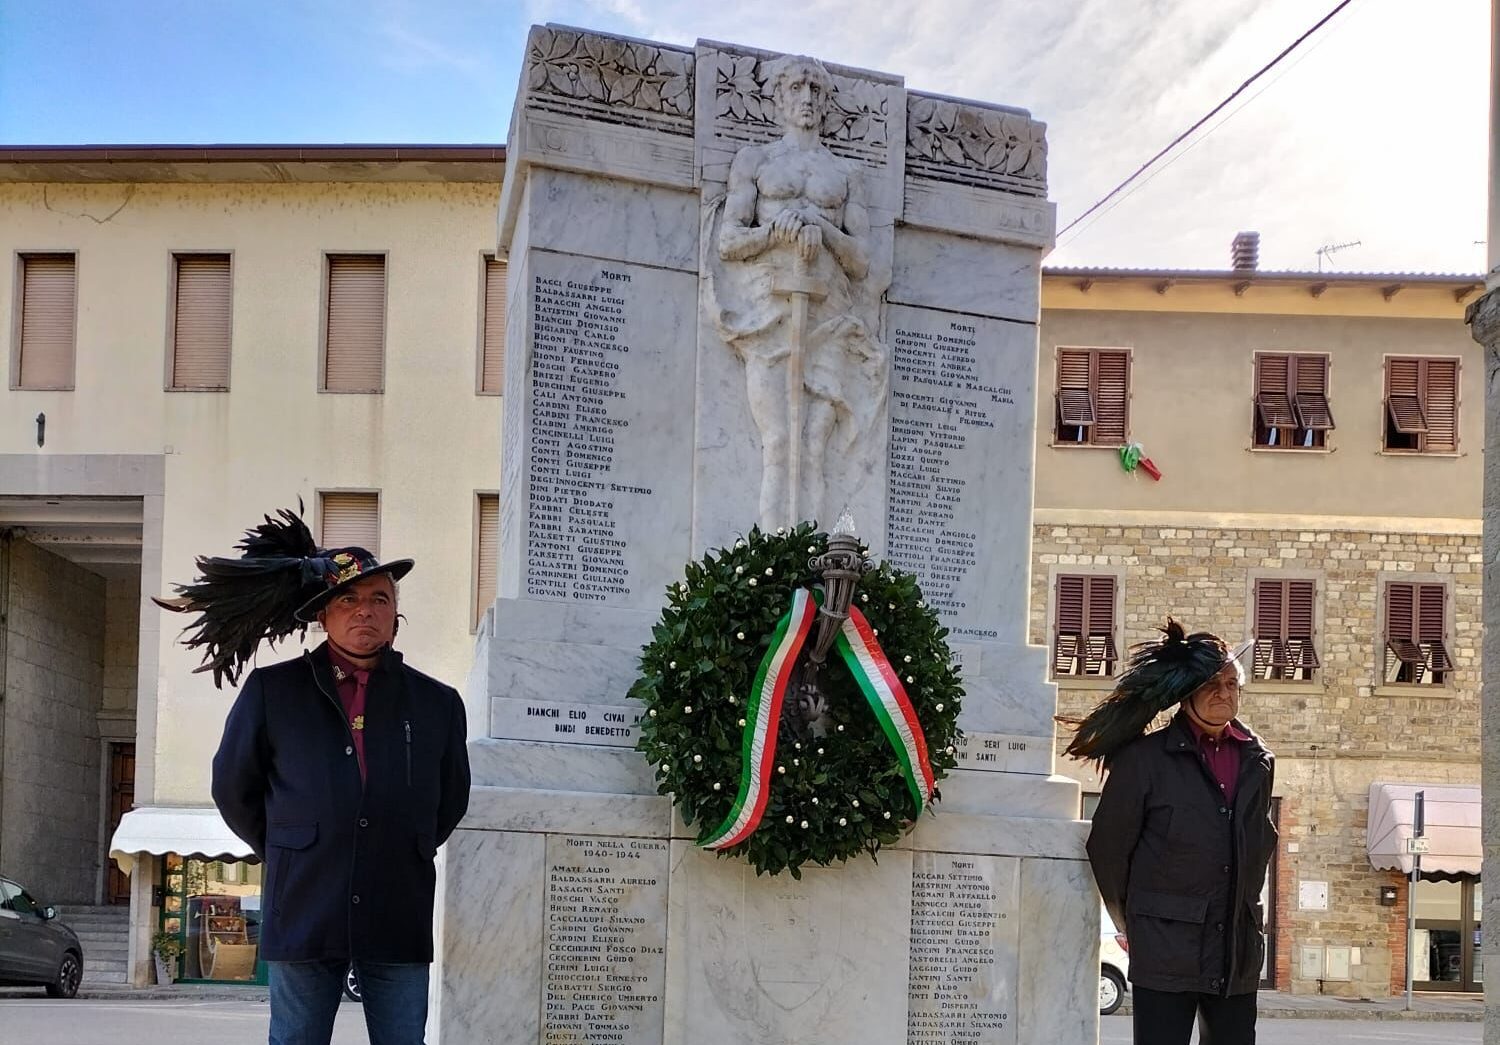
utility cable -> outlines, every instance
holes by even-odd
[[[1336,6],[1277,55],[1245,81],[1210,111],[1198,120],[1143,164],[1137,170],[1057,233],[1060,237],[1112,199],[1129,186],[1164,156],[1220,112],[1257,80],[1272,69],[1345,8],[1354,0],[1342,0]]]

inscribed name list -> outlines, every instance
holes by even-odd
[[[547,875],[542,1030],[541,1040],[552,1045],[593,1045],[604,1042],[626,1045],[660,1045],[663,1032],[667,898],[668,848],[666,841],[629,838],[551,835],[547,838]]]
[[[522,594],[528,598],[651,608],[689,553],[688,513],[676,509],[688,502],[692,452],[691,417],[683,408],[692,395],[694,279],[690,274],[535,251],[530,262],[531,324],[527,513]]]
[[[888,311],[892,359],[887,528],[887,556],[895,566],[917,575],[926,601],[940,612],[956,637],[997,639],[1003,626],[995,594],[1020,578],[1013,576],[1026,556],[1002,554],[1029,539],[1031,434],[1031,361],[1015,335],[1022,326],[969,315],[894,305]]]
[[[1015,1010],[1019,969],[1018,862],[1015,858],[918,852],[914,854],[909,979],[907,1045],[1013,1045],[1017,1040]]]

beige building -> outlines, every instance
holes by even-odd
[[[1241,715],[1278,753],[1276,792],[1281,843],[1266,890],[1267,986],[1375,998],[1404,990],[1407,887],[1403,843],[1411,831],[1413,789],[1426,785],[1430,879],[1417,885],[1417,989],[1480,990],[1478,861],[1480,530],[1484,363],[1462,320],[1463,302],[1481,286],[1477,277],[1263,273],[1248,269],[1217,272],[1051,270],[1044,276],[1031,640],[1051,647],[1063,714],[1083,714],[1106,692],[1130,645],[1148,639],[1168,612],[1195,627],[1256,641]],[[1120,448],[1134,442],[1162,477],[1124,469]],[[1059,759],[1059,767],[1097,795],[1100,780],[1088,768]]]
[[[402,639],[424,670],[460,685],[469,670],[476,607],[490,601],[498,462],[503,278],[489,259],[504,150],[488,147],[0,149],[0,322],[9,374],[0,398],[0,740],[0,868],[50,901],[71,907],[130,904],[129,950],[101,928],[126,924],[108,911],[68,912],[102,931],[85,941],[92,978],[148,978],[150,934],[172,931],[188,944],[182,974],[198,979],[254,978],[259,869],[231,860],[183,859],[245,853],[209,812],[209,764],[233,691],[219,692],[175,639],[185,619],[165,616],[145,599],[192,575],[194,554],[230,553],[233,540],[262,513],[303,500],[315,537],[419,560],[401,591]],[[133,806],[122,847],[137,857],[131,879],[113,870],[106,855],[121,815]]]

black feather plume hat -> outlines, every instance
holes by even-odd
[[[1108,763],[1119,749],[1143,734],[1154,718],[1192,695],[1238,655],[1220,637],[1208,632],[1187,633],[1179,622],[1169,616],[1161,630],[1162,638],[1133,646],[1127,668],[1112,691],[1085,718],[1068,722],[1077,729],[1065,753],[1074,758]]]
[[[226,679],[233,685],[263,639],[273,644],[295,632],[305,634],[306,626],[337,592],[359,581],[387,573],[397,582],[415,565],[410,558],[381,563],[364,548],[319,549],[302,517],[300,500],[297,513],[283,508],[248,530],[235,547],[242,553],[237,557],[201,556],[196,559],[199,576],[190,583],[175,586],[175,598],[153,600],[163,609],[199,615],[185,630],[184,645],[204,649],[204,662],[196,671],[212,671],[216,688]]]

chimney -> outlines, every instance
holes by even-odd
[[[1251,231],[1243,231],[1236,234],[1232,242],[1231,260],[1233,270],[1237,272],[1255,271],[1258,267],[1258,257],[1260,233]]]

